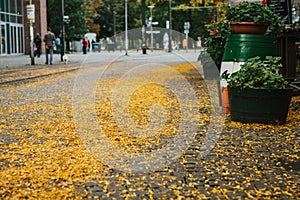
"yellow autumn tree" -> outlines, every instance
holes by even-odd
[[[94,20],[97,15],[97,13],[96,9],[102,1],[103,0],[85,0],[84,7],[85,10],[87,14],[86,23],[87,28],[88,26],[89,32],[98,33],[99,33],[100,29],[100,25],[94,23]]]

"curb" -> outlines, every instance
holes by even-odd
[[[5,85],[16,84],[24,82],[31,81],[35,79],[42,78],[51,77],[49,76],[57,75],[70,72],[76,71],[80,68],[78,67],[76,68],[70,69],[57,72],[46,74],[39,75],[30,77],[15,79],[17,80],[12,80],[0,82],[0,85]]]

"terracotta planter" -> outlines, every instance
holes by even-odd
[[[269,25],[263,24],[252,22],[230,22],[230,26],[232,33],[237,34],[265,34],[267,30],[268,26]]]

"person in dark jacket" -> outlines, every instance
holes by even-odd
[[[54,33],[52,33],[50,28],[48,26],[47,31],[47,32],[44,36],[44,37],[43,41],[45,42],[46,50],[46,63],[44,64],[48,64],[49,58],[49,53],[50,55],[50,65],[52,65],[53,55],[53,44],[55,40],[55,36]]]
[[[34,39],[35,49],[36,47],[34,54],[34,56],[40,57],[41,53],[41,49],[42,41],[39,33],[37,33],[35,38]]]

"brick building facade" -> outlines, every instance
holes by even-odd
[[[27,6],[30,1],[28,0],[0,0],[0,36],[1,40],[0,47],[0,55],[10,55],[25,54],[29,54],[30,50],[30,25],[27,19]],[[46,0],[32,0],[32,4],[36,5],[35,6],[35,22],[33,26],[34,28],[34,34],[39,33],[42,35],[46,33],[47,23]]]
[[[35,6],[35,23],[33,24],[34,30],[34,34],[35,36],[37,32],[38,33],[43,37],[43,36],[47,31],[47,17],[46,0],[32,0],[32,4],[36,5]],[[26,5],[30,4],[27,2],[29,1],[24,1],[24,25],[25,45],[25,53],[28,54],[30,53],[30,24],[27,19]],[[45,48],[43,44],[42,47],[42,52],[44,52]]]

